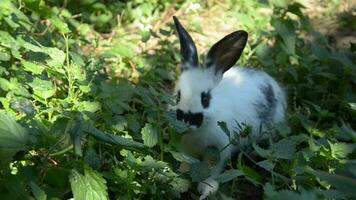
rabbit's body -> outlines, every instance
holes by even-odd
[[[207,146],[214,146],[220,149],[229,144],[229,138],[216,123],[219,121],[224,121],[230,130],[236,130],[238,124],[249,124],[252,128],[252,135],[256,140],[260,139],[261,128],[268,124],[282,122],[284,119],[286,104],[284,93],[277,82],[266,73],[257,70],[235,66],[224,73],[222,80],[211,90],[210,106],[204,110],[204,119],[202,125],[197,129],[191,130],[189,134],[184,135],[182,143],[187,153],[198,157]],[[190,71],[182,74],[178,82],[181,86],[190,81],[186,79],[193,79],[197,80],[199,89],[190,86],[189,89],[182,89],[182,91],[204,91],[212,87],[211,79],[205,79],[206,74],[200,70],[195,71]],[[242,147],[249,145],[246,139],[241,138],[240,143]],[[236,150],[234,146],[231,146],[226,149],[230,152]],[[182,97],[181,102],[184,105],[188,105]],[[189,94],[182,94],[182,96],[189,96]],[[198,109],[199,106],[192,106]],[[193,109],[192,112],[198,112]]]
[[[247,32],[243,31],[236,31],[226,36],[211,47],[203,64],[199,64],[196,47],[192,39],[176,18],[174,16],[174,20],[180,41],[182,58],[182,72],[176,84],[175,92],[176,98],[176,105],[171,108],[176,110],[177,119],[186,122],[191,128],[188,133],[182,137],[182,146],[185,152],[196,157],[202,156],[207,147],[215,147],[220,153],[220,158],[217,164],[212,167],[211,176],[204,181],[198,184],[198,189],[201,194],[200,199],[203,199],[217,191],[219,185],[215,178],[220,174],[223,169],[225,162],[236,148],[235,146],[229,145],[230,139],[218,125],[218,121],[224,121],[231,132],[246,125],[252,128],[252,132],[250,138],[255,141],[260,139],[261,128],[268,127],[276,123],[283,121],[286,108],[286,101],[284,93],[276,81],[264,72],[248,68],[238,67],[232,67],[239,58],[247,42]],[[249,144],[248,138],[238,137],[239,143],[243,148]]]

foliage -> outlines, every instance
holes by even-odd
[[[241,59],[241,63],[255,66],[268,72],[283,84],[289,96],[288,125],[282,124],[268,131],[268,135],[278,135],[260,144],[252,144],[251,153],[242,150],[236,159],[232,159],[225,172],[217,178],[222,183],[221,192],[216,197],[226,198],[238,196],[239,184],[246,181],[263,190],[266,199],[317,199],[332,198],[339,199],[356,198],[353,189],[356,185],[355,158],[356,86],[355,43],[348,49],[336,49],[329,44],[326,37],[314,30],[304,10],[304,6],[298,2],[272,1],[265,3],[255,0],[229,1],[183,2],[156,0],[113,1],[109,0],[63,1],[25,0],[2,0],[0,7],[0,199],[69,199],[172,199],[184,196],[197,197],[196,182],[205,179],[210,173],[209,164],[180,153],[178,144],[182,134],[187,128],[165,108],[172,103],[170,92],[176,76],[176,67],[179,61],[178,43],[174,33],[171,17],[172,13],[190,19],[189,29],[204,35],[206,19],[198,16],[215,11],[221,16],[211,19],[227,19],[236,27],[247,30],[250,34],[249,44]],[[218,123],[229,137],[234,130],[228,130],[223,121]],[[180,163],[189,163],[191,167],[185,170]],[[252,157],[253,152],[258,155],[258,159]],[[236,144],[236,137],[230,141]]]

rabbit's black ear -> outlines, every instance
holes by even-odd
[[[182,60],[182,70],[184,70],[193,67],[198,67],[198,59],[197,50],[195,45],[191,37],[178,20],[174,15],[173,18],[176,28],[179,37],[181,50]]]
[[[247,42],[248,36],[247,32],[243,31],[244,30],[240,30],[230,34],[226,36],[222,39],[212,46],[207,55],[204,65],[204,67],[209,68],[211,67],[215,69],[215,73],[219,72],[223,73],[231,68],[237,61],[240,57],[245,46]]]

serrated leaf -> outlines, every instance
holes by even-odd
[[[121,147],[137,150],[140,149],[145,149],[146,147],[141,143],[125,138],[115,135],[105,133],[95,128],[88,124],[84,124],[86,125],[83,127],[85,132],[87,132],[91,135],[99,140],[110,144],[122,146]]]
[[[33,194],[36,199],[37,200],[45,200],[47,199],[47,195],[46,194],[34,181],[30,181],[30,184],[29,184],[31,188]]]
[[[18,151],[23,150],[27,148],[27,143],[29,140],[29,136],[27,130],[17,123],[14,118],[9,115],[5,112],[0,110],[0,150],[5,150]]]
[[[207,162],[194,162],[196,163],[192,163],[191,166],[190,176],[191,176],[193,182],[199,182],[204,180],[209,177],[210,173],[210,171],[209,166]]]
[[[151,124],[147,123],[146,124],[142,129],[141,132],[143,141],[146,146],[151,147],[155,146],[158,142],[158,133],[157,131]]]
[[[35,95],[43,99],[47,99],[55,94],[55,89],[52,82],[50,81],[44,80],[37,78],[35,78],[30,84],[33,89]]]
[[[149,156],[145,156],[144,159],[139,165],[143,170],[148,171],[152,171],[152,169],[158,170],[162,170],[163,168],[168,167],[167,163],[163,162],[164,161],[160,161],[154,160],[151,156],[147,155]]]
[[[232,180],[240,176],[241,176],[245,175],[239,170],[233,169],[229,169],[231,170],[228,170],[219,175],[216,179],[219,183],[224,183]]]
[[[45,67],[38,64],[37,64],[23,60],[21,60],[21,62],[25,70],[25,71],[29,71],[30,72],[33,74],[41,74],[42,72],[45,68]]]
[[[218,125],[221,129],[221,131],[222,129],[224,133],[230,138],[230,132],[227,126],[226,122],[222,121],[218,121],[217,123]]]
[[[15,121],[15,119],[5,112],[1,110],[0,113],[0,157],[1,161],[0,163],[0,167],[4,167],[10,162],[12,158],[18,151],[25,150],[28,148],[29,136],[27,130],[20,125]]]
[[[276,158],[285,159],[292,159],[295,157],[296,149],[296,142],[290,139],[290,138],[286,138],[279,141],[275,144],[273,146],[273,154]]]
[[[170,184],[173,188],[175,190],[179,192],[180,193],[181,193],[185,192],[189,190],[191,183],[190,185],[190,181],[187,180],[182,178],[177,177],[173,179],[170,183]]]
[[[172,155],[177,161],[184,162],[191,164],[197,162],[199,162],[199,160],[195,158],[190,156],[183,153],[171,151],[170,153],[172,154]]]
[[[51,17],[50,20],[54,26],[56,28],[60,31],[58,32],[65,34],[65,33],[69,33],[70,31],[67,24],[60,19],[59,17],[54,15],[54,16]]]
[[[267,160],[263,160],[265,161],[261,161],[257,163],[257,165],[267,170],[268,171],[272,171],[274,167],[274,165],[271,161]]]
[[[98,155],[94,149],[91,148],[87,150],[85,154],[84,159],[87,164],[94,169],[98,169],[100,167],[101,163],[100,159]]]
[[[266,158],[272,154],[272,151],[271,150],[267,150],[260,147],[255,143],[253,143],[253,147],[257,154],[262,157],[265,158]]]
[[[26,41],[21,38],[17,38],[17,43],[26,49],[35,52],[44,53],[48,55],[51,58],[46,60],[46,61],[49,66],[54,67],[55,70],[60,73],[64,73],[64,71],[62,68],[62,66],[65,60],[66,54],[61,50],[57,48],[51,47],[46,47],[32,44],[32,43]]]
[[[83,111],[92,112],[92,113],[96,112],[101,109],[101,105],[100,102],[83,101],[82,101],[78,103],[80,104],[79,105],[78,109],[79,111]]]
[[[331,153],[333,157],[340,158],[338,159],[346,158],[346,156],[354,151],[356,147],[356,144],[341,143],[340,141],[340,143],[330,144]]]
[[[86,165],[84,168],[84,175],[79,173],[79,172],[74,169],[72,170],[70,178],[70,182],[74,198],[74,199],[79,200],[98,200],[96,199],[104,200],[108,199],[108,195],[107,190],[106,181],[102,176],[101,174],[95,171]]]
[[[321,171],[316,171],[309,169],[309,172],[313,174],[319,178],[329,183],[335,187],[341,192],[345,194],[346,196],[355,198],[356,196],[355,190],[356,186],[356,179],[349,177],[341,175],[336,174],[332,174]]]

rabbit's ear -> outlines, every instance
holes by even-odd
[[[198,67],[198,61],[197,50],[195,45],[191,37],[178,20],[174,15],[173,18],[176,28],[179,37],[181,50],[182,60],[182,70],[185,70],[192,67]]]
[[[204,65],[204,67],[209,68],[215,68],[215,74],[219,73],[223,74],[223,73],[231,68],[237,61],[240,57],[245,46],[248,38],[248,33],[242,30],[240,30],[230,34],[226,36],[222,39],[212,46],[207,55]]]

